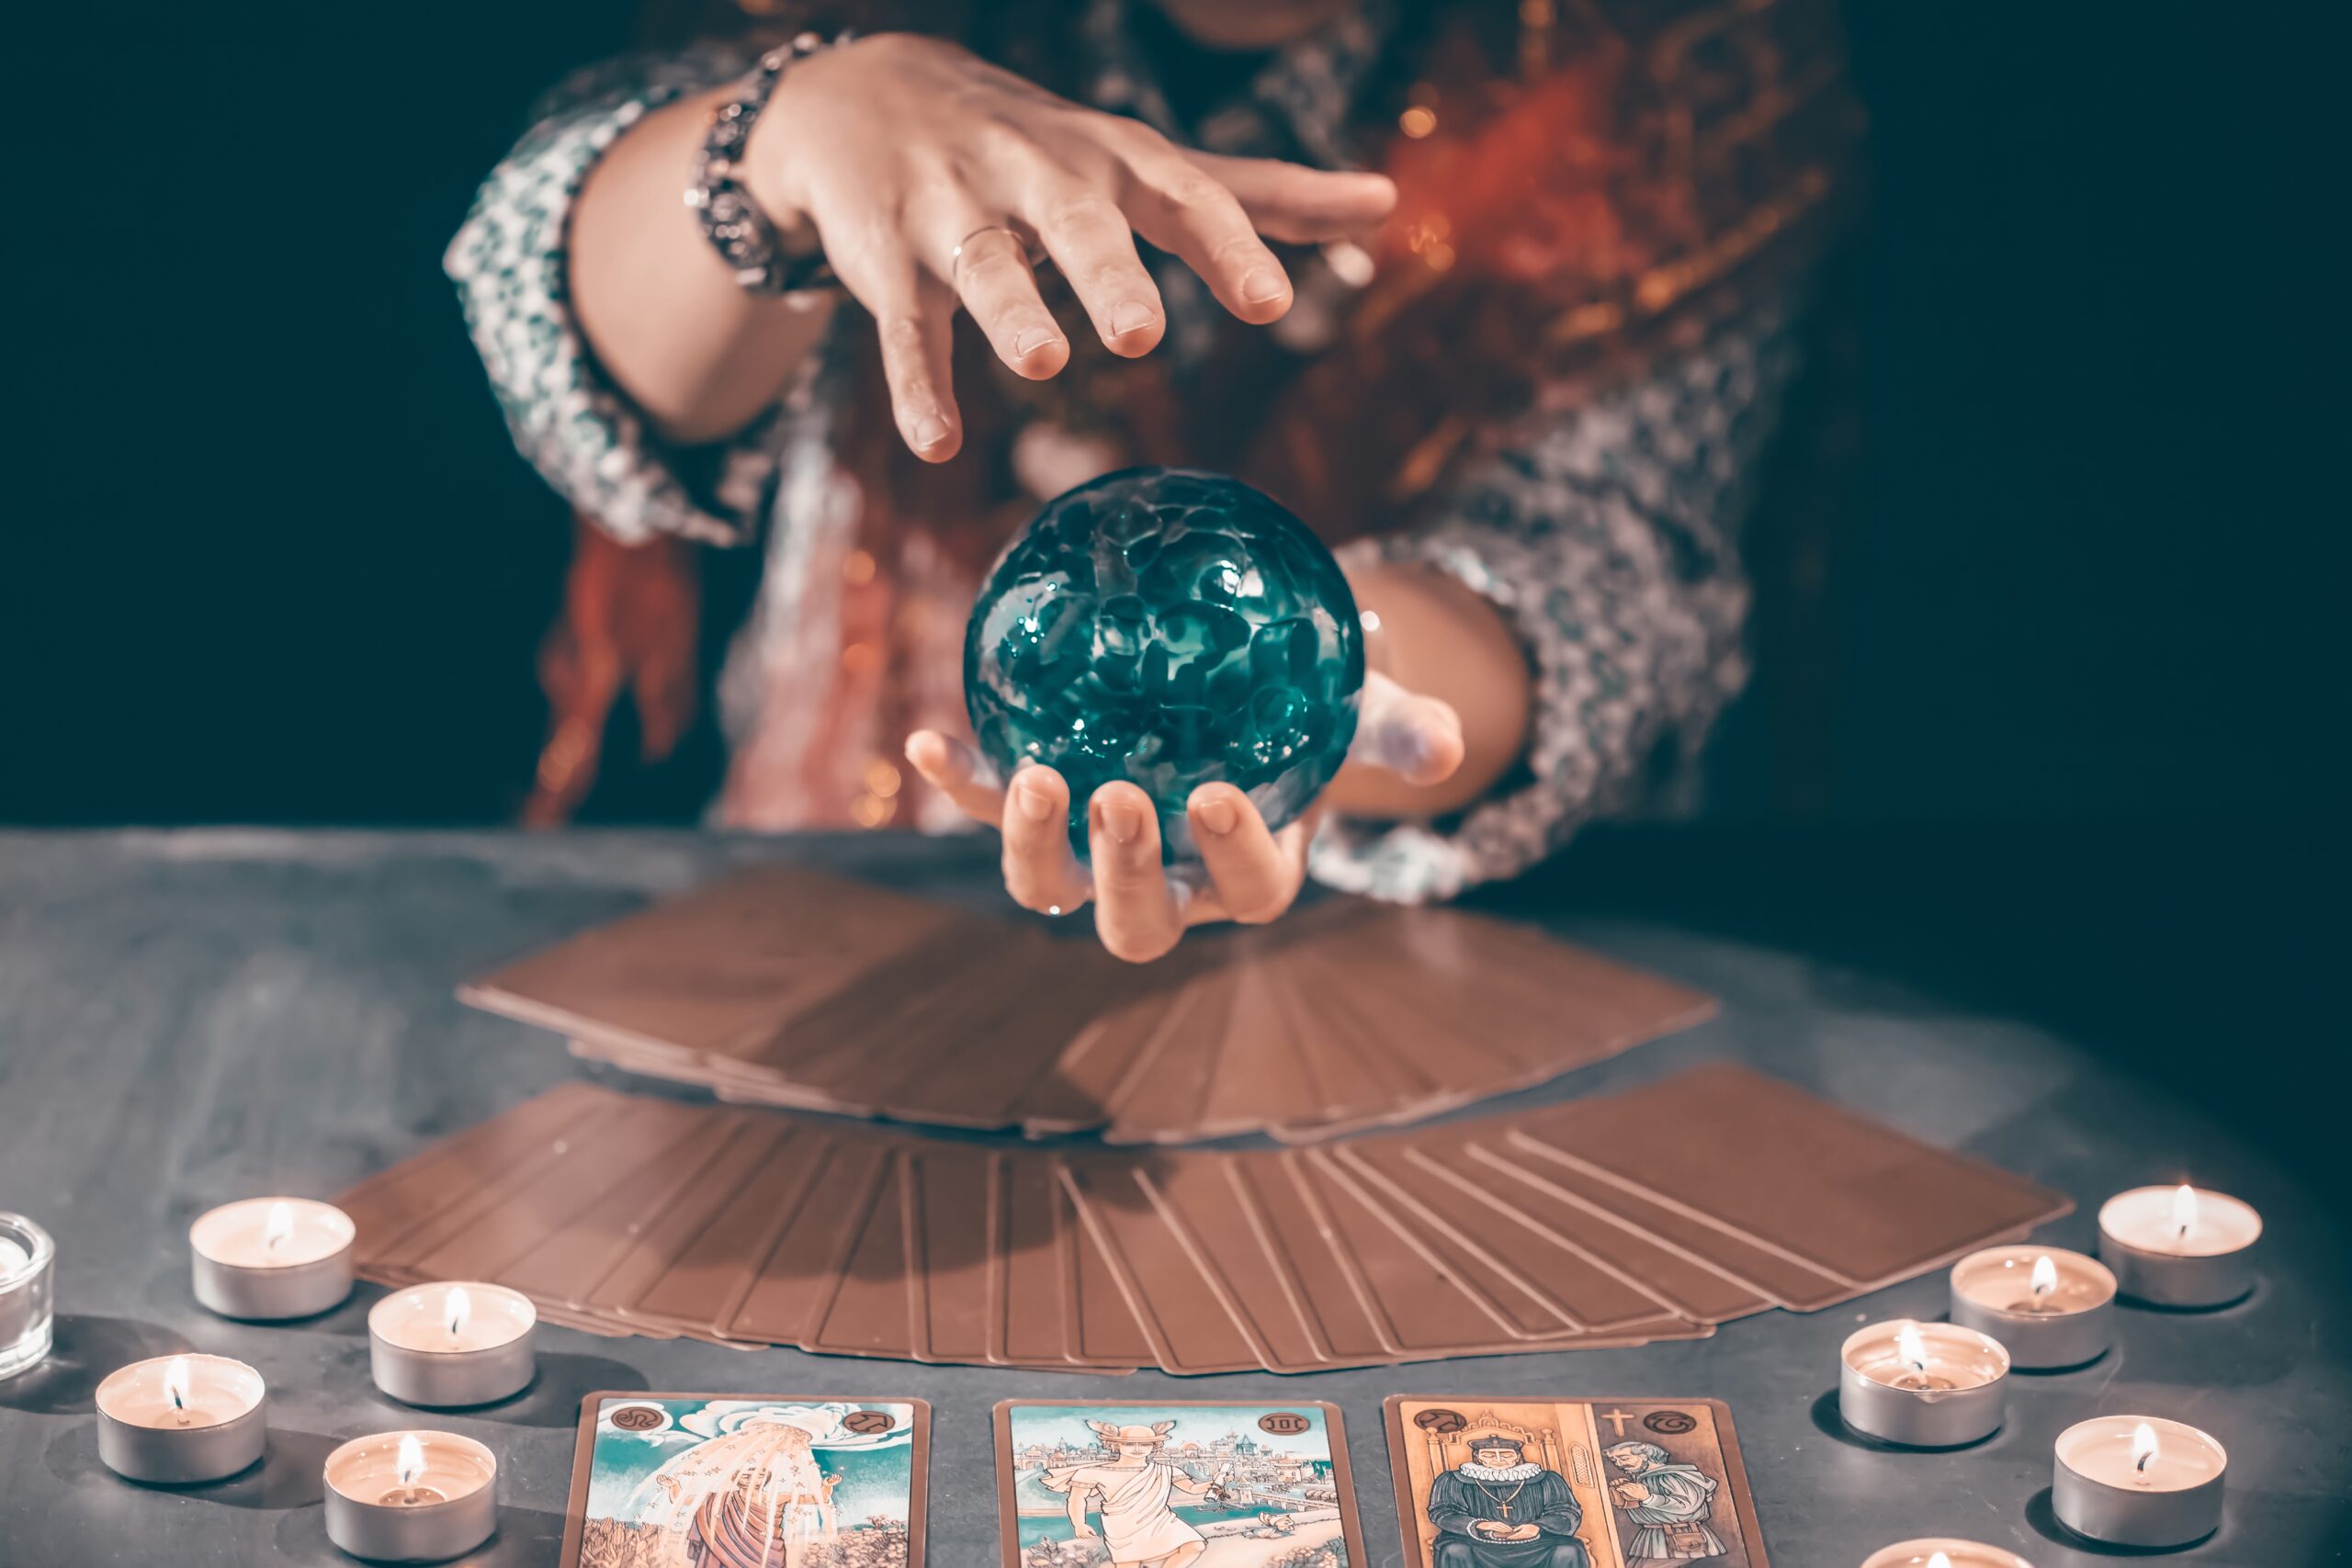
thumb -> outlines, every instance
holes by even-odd
[[[1351,750],[1351,758],[1396,773],[1409,784],[1422,787],[1443,782],[1461,766],[1465,753],[1460,719],[1452,705],[1439,699],[1408,692],[1391,679],[1375,671],[1367,673],[1361,704],[1358,732]]]

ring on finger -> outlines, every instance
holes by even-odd
[[[957,243],[951,254],[949,278],[952,283],[959,274],[967,254],[983,235],[1002,234],[1008,237],[1022,253],[1027,264],[1034,268],[1046,259],[1043,246],[1023,238],[1021,232],[1009,225],[1000,223],[982,226],[975,230]]]

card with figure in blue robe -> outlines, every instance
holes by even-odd
[[[1728,1568],[1769,1568],[1727,1407],[1711,1400],[1575,1400],[1398,1395],[1385,1404],[1394,1481],[1408,1568],[1672,1568],[1708,1562]]]

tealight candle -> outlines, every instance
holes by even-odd
[[[46,1358],[51,1346],[53,1315],[53,1244],[41,1227],[24,1216],[0,1212],[0,1381],[29,1369]]]
[[[1962,1259],[1951,1272],[1951,1322],[1996,1338],[2009,1353],[2013,1367],[2036,1370],[2078,1366],[2102,1355],[2111,1344],[2117,1281],[2113,1274],[2095,1258],[2063,1249],[2015,1246],[1984,1249]]]
[[[354,1278],[352,1253],[356,1227],[346,1214],[329,1204],[306,1199],[279,1197],[245,1200],[216,1208],[198,1217],[190,1227],[193,1288],[198,1301],[213,1312],[231,1318],[265,1321],[306,1317],[330,1310],[349,1296]]]
[[[2159,1305],[2199,1307],[2224,1305],[2244,1296],[2253,1288],[2252,1249],[2263,1231],[2260,1214],[2248,1204],[2227,1194],[2186,1186],[2138,1188],[2109,1198],[2099,1212],[2099,1255],[2113,1271],[2122,1294]]]
[[[2217,1529],[2221,1521],[2227,1457],[2221,1444],[2209,1434],[2182,1423],[2135,1416],[2100,1416],[2069,1427],[2056,1438],[2052,1505],[2059,1520],[2081,1536],[2114,1544],[2141,1547],[2177,1547],[2200,1540]]]
[[[261,1460],[266,1439],[265,1385],[259,1373],[244,1363],[217,1356],[191,1354],[133,1362],[109,1374],[96,1389],[100,1458],[110,1469],[130,1480],[164,1484],[185,1484],[217,1480],[241,1472]]]
[[[452,1433],[421,1430],[378,1434],[346,1442],[331,1452],[324,1462],[326,1531],[334,1545],[367,1562],[437,1562],[467,1553],[489,1539],[496,1529],[495,1458],[482,1443]]]
[[[1849,1427],[1882,1440],[1910,1447],[1951,1447],[1976,1441],[2000,1427],[2010,1358],[1997,1340],[1959,1325],[1894,1320],[1866,1326],[1847,1338],[1841,1348],[1840,1413]]]
[[[480,1404],[503,1399],[524,1389],[536,1374],[533,1336],[537,1311],[527,1297],[495,1284],[465,1282],[424,1284],[396,1292],[377,1303],[368,1315],[373,1378],[382,1392],[413,1405],[441,1407]]]
[[[1956,1539],[1923,1539],[1896,1543],[1871,1554],[1860,1568],[2033,1568],[2026,1560],[2004,1549]]]

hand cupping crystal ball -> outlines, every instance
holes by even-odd
[[[979,748],[1004,778],[1029,761],[1054,766],[1070,785],[1070,841],[1085,856],[1088,801],[1101,785],[1121,778],[1137,784],[1157,803],[1165,861],[1194,854],[1185,807],[1196,786],[1222,780],[1243,789],[1272,829],[1295,819],[1336,773],[1354,735],[1365,663],[1357,608],[1333,556],[1290,512],[1250,486],[1215,473],[1157,468],[1124,470],[1084,484],[1050,502],[999,561],[980,592],[967,627],[965,652],[966,699]]]

